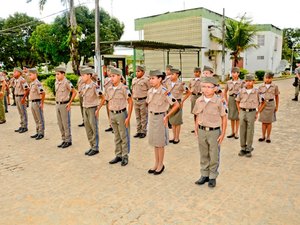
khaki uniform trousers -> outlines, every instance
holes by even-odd
[[[217,139],[220,135],[220,129],[216,130],[206,131],[198,128],[198,145],[200,153],[200,164],[201,170],[200,168],[201,175],[205,177],[209,177],[209,179],[216,179],[219,173],[218,171],[219,163],[219,154],[220,150]]]
[[[5,96],[1,96],[3,97],[0,97],[0,121],[5,121],[5,113],[4,100]],[[0,89],[1,91],[1,87]]]
[[[128,158],[128,155],[130,151],[130,127],[126,128],[125,125],[125,120],[127,117],[127,111],[125,111],[120,113],[116,113],[110,112],[111,124],[114,132],[115,138],[114,140],[115,144],[115,155],[118,157]]]
[[[88,140],[90,144],[91,149],[95,151],[98,151],[99,149],[99,138],[98,123],[98,119],[95,115],[96,109],[97,111],[97,106],[94,107],[84,108],[83,109],[83,113],[84,123]]]
[[[147,132],[147,126],[148,114],[148,110],[147,106],[146,99],[142,99],[144,100],[134,100],[134,106],[136,118],[137,124],[137,133],[142,133],[146,134]]]
[[[56,109],[58,125],[61,133],[62,141],[65,142],[72,142],[71,131],[71,122],[70,120],[71,112],[66,110],[66,104],[56,104]]]
[[[41,100],[36,102],[32,102],[31,105],[31,109],[33,116],[34,119],[36,124],[36,130],[37,134],[39,134],[44,135],[45,125],[44,120],[44,116],[43,111],[40,107]]]
[[[252,145],[253,143],[254,131],[254,127],[255,121],[256,111],[247,112],[242,110],[240,110],[240,116],[239,114],[240,124],[240,140],[241,150],[248,151],[246,152],[251,152],[253,149]]]
[[[16,105],[19,113],[21,122],[20,121],[21,127],[22,128],[26,128],[28,127],[28,123],[27,108],[27,104],[25,101],[24,106],[21,102],[21,101],[23,97],[24,96],[15,96]]]
[[[295,96],[298,97],[299,93],[300,85],[298,84],[295,88]],[[299,83],[300,81],[300,80],[298,81]]]
[[[83,96],[79,95],[80,111],[81,111],[82,118],[84,121],[84,116],[83,103]]]

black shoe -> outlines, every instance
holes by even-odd
[[[199,185],[203,185],[205,183],[209,181],[209,177],[207,177],[201,176],[200,179],[195,182],[195,184]]]
[[[8,112],[6,109],[5,113],[9,113]]]
[[[79,123],[78,127],[84,127],[84,123],[80,124]]]
[[[235,134],[230,134],[232,135],[228,135],[227,138],[231,138],[235,137]]]
[[[141,133],[139,137],[140,138],[145,138],[146,136],[146,134],[145,133]]]
[[[272,140],[268,139],[267,138],[266,143],[271,143],[271,141]]]
[[[18,132],[23,128],[19,127],[19,128],[13,131]]]
[[[141,134],[142,133],[137,133],[132,137],[137,138],[139,138]]]
[[[149,174],[153,174],[155,171],[156,170],[149,169],[148,172]]]
[[[20,133],[24,133],[28,131],[28,129],[27,128],[23,128],[18,132]]]
[[[1,119],[0,124],[2,124],[6,123],[6,120],[2,120]]]
[[[34,139],[39,140],[41,139],[45,137],[44,136],[43,134],[40,134]]]
[[[195,133],[195,130],[192,130],[191,133]]]
[[[258,141],[261,142],[265,141],[265,138],[259,138]]]
[[[243,156],[247,154],[248,153],[244,150],[239,150],[241,151],[237,154],[240,156]]]
[[[216,186],[216,179],[209,179],[208,186],[209,187],[213,188],[214,187]]]
[[[72,145],[72,142],[65,142],[63,146],[62,144],[62,148],[66,148]]]
[[[127,157],[123,157],[122,159],[121,166],[126,166],[128,163],[128,158]]]
[[[66,142],[62,142],[61,144],[56,147],[61,148],[65,143]]]
[[[162,173],[164,171],[165,167],[164,164],[162,168],[160,171],[156,171],[152,174],[154,175],[158,175]]]
[[[115,157],[113,160],[109,161],[109,164],[115,164],[122,161],[122,158],[120,157]]]
[[[173,143],[174,141],[174,139],[170,140],[169,139],[169,143]]]
[[[112,129],[114,128],[110,127],[106,129],[105,128],[105,132],[110,132],[114,130]]]
[[[173,144],[178,144],[180,141],[181,140],[175,141],[174,139]]]
[[[296,96],[296,97],[291,100],[293,101],[298,101],[298,96]]]
[[[86,151],[85,154],[86,155],[87,155],[92,151],[94,150],[90,149]]]
[[[249,158],[252,157],[252,153],[249,151],[250,152],[246,152],[245,156]]]
[[[35,138],[39,135],[37,134],[30,136],[31,138]]]
[[[97,150],[92,150],[86,155],[91,156],[98,154],[100,152]]]

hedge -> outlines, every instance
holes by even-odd
[[[265,71],[263,70],[259,70],[255,72],[255,74],[257,78],[259,81],[263,81],[264,75],[265,75]]]
[[[240,72],[239,78],[242,80],[244,80],[245,75],[249,73],[248,70],[242,68],[241,67]]]
[[[45,81],[45,85],[49,88],[53,95],[54,94],[55,96],[55,85],[56,77],[53,75],[49,76]],[[78,78],[79,78],[77,75],[73,74],[67,74],[66,77],[72,84],[75,87],[77,87]]]

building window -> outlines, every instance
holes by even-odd
[[[264,56],[257,56],[257,60],[264,60]]]
[[[278,49],[278,37],[275,37],[274,50],[275,51],[279,50]]]
[[[265,44],[265,36],[263,35],[257,35],[257,42],[258,46],[264,46]]]

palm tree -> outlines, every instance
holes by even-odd
[[[237,66],[240,56],[241,53],[248,49],[253,47],[257,49],[258,45],[254,43],[254,39],[258,30],[256,26],[252,25],[251,24],[252,21],[244,15],[239,19],[241,20],[237,21],[231,19],[227,19],[225,22],[225,30],[224,47],[232,51],[231,52],[232,58],[233,58],[234,66]],[[211,39],[214,40],[220,44],[222,44],[223,40],[221,38],[211,35]]]
[[[75,74],[79,74],[79,68],[80,60],[78,52],[78,42],[77,37],[79,36],[80,32],[78,25],[77,27],[76,17],[75,13],[74,0],[61,0],[62,4],[65,5],[69,3],[70,10],[69,15],[70,33],[69,40],[70,52],[72,64],[72,67]],[[39,0],[39,6],[41,11],[43,10],[47,0]],[[31,0],[27,0],[27,3],[33,1]]]

